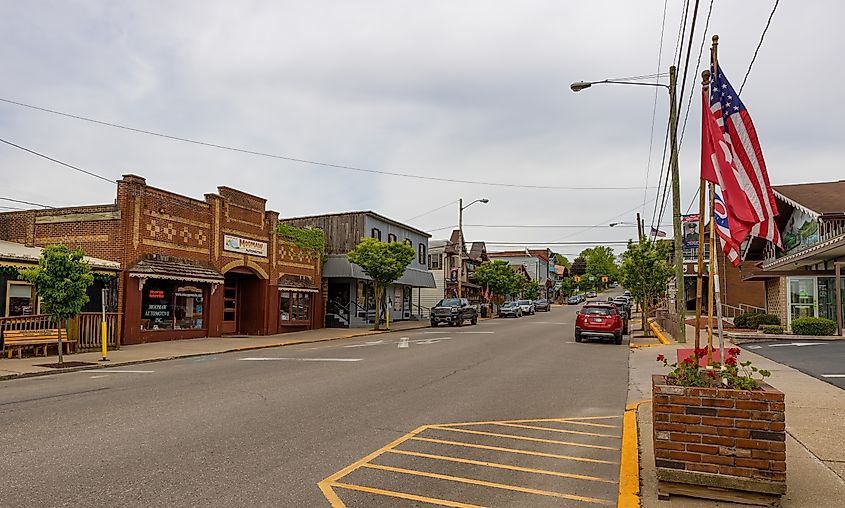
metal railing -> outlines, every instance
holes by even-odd
[[[85,312],[73,319],[69,320],[64,332],[69,340],[76,340],[77,352],[96,351],[101,350],[101,331],[102,313]],[[57,328],[57,324],[53,321],[49,315],[39,314],[39,315],[4,317],[0,318],[0,331],[48,330]],[[110,349],[119,349],[120,345],[121,317],[118,312],[106,313],[107,335],[107,344]]]
[[[722,303],[722,308],[723,318],[734,318],[739,315],[749,313],[766,313],[766,309],[764,308],[746,304],[741,304],[738,306],[734,306]]]

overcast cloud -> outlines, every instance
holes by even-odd
[[[294,157],[379,170],[469,180],[551,186],[636,187],[630,190],[589,191],[507,188],[425,181],[353,172],[223,151],[109,128],[0,103],[0,137],[116,180],[124,173],[142,174],[150,185],[197,197],[226,185],[268,198],[268,207],[289,216],[368,208],[402,221],[457,199],[491,199],[464,212],[466,224],[594,224],[633,219],[638,206],[650,221],[668,110],[664,89],[603,85],[573,95],[570,82],[656,73],[664,1],[333,1],[202,2],[0,1],[0,97],[168,134]],[[840,20],[845,11],[841,1],[781,2],[742,96],[755,121],[773,184],[833,180],[842,178],[842,84]],[[57,206],[112,202],[115,186],[0,144],[0,195]],[[729,79],[739,88],[773,2],[715,0],[709,32],[721,35],[720,60]],[[683,209],[695,193],[699,157],[700,70],[694,67],[709,2],[702,0],[684,103],[695,87],[681,158]],[[525,242],[626,240],[634,229],[490,229],[466,227],[468,240]],[[674,53],[683,1],[669,0],[660,70],[665,72]],[[457,224],[457,204],[412,221],[426,231]],[[647,169],[654,90],[658,91],[651,169]],[[572,256],[584,246],[552,247]],[[449,235],[445,229],[431,232],[435,239]]]

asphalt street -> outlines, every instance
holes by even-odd
[[[744,344],[740,347],[747,349],[784,365],[789,366],[809,375],[839,387],[845,389],[845,341],[838,340],[836,341],[823,341],[765,342],[750,344]]]
[[[430,328],[369,337],[16,380],[0,383],[0,440],[3,452],[0,486],[2,506],[330,506],[417,506],[443,499],[455,506],[571,506],[616,504],[620,440],[628,377],[628,347],[605,342],[573,342],[574,306],[522,318],[482,321],[476,326]]]

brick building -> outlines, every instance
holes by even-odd
[[[144,178],[125,174],[117,186],[115,204],[47,209],[0,213],[0,239],[35,247],[59,243],[80,248],[89,256],[120,263],[120,272],[115,284],[115,310],[122,314],[122,343],[127,344],[234,334],[262,335],[322,327],[324,300],[321,290],[321,254],[300,248],[275,233],[279,213],[265,209],[266,200],[228,187],[218,187],[216,194],[206,194],[203,201],[148,186]]]

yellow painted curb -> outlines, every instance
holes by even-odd
[[[662,329],[656,323],[652,318],[649,318],[649,326],[655,335],[662,344],[667,345],[671,343],[669,339],[666,338]]]
[[[638,443],[637,412],[638,406],[651,400],[645,400],[627,404],[624,416],[620,468],[618,503],[618,508],[637,508],[641,507],[639,493],[640,489],[639,472],[639,454]]]

